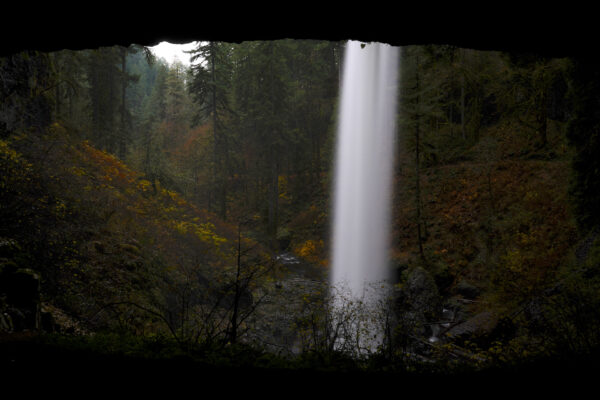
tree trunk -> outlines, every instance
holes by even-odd
[[[241,261],[241,225],[238,221],[238,235],[237,258],[237,264],[236,277],[234,289],[234,294],[233,311],[231,319],[231,325],[229,335],[229,342],[233,344],[237,341],[238,313],[239,315],[239,303],[241,295],[240,290]]]
[[[120,130],[121,132],[119,140],[119,155],[122,160],[126,156],[126,129],[125,125],[126,121],[126,94],[127,80],[126,63],[127,49],[123,48],[121,56],[122,66],[122,86],[121,113]]]
[[[271,247],[274,251],[276,248],[276,242],[278,219],[278,199],[279,195],[278,186],[278,165],[276,152],[273,145],[270,156],[270,176],[268,210],[268,232],[271,243]]]
[[[450,96],[449,115],[450,135],[453,136],[454,128],[453,130],[454,120],[454,110],[455,100],[453,94],[453,89]],[[451,67],[450,70],[450,81],[452,85],[453,88],[454,86],[454,72],[455,68],[454,59],[454,52],[452,52],[450,58]]]
[[[60,91],[60,87],[59,78],[55,86],[55,102],[56,110],[55,108],[56,114],[56,119],[60,119],[61,107]]]
[[[423,243],[421,228],[422,219],[421,212],[420,174],[420,165],[419,167],[420,159],[420,115],[419,104],[420,100],[418,95],[419,91],[419,75],[418,71],[419,67],[418,55],[416,61],[416,90],[417,94],[416,99],[416,116],[415,133],[416,149],[415,153],[416,187],[416,216],[419,251],[422,261],[425,262],[425,258],[423,248]]]
[[[274,127],[271,141],[269,154],[270,174],[268,188],[268,234],[270,238],[271,249],[276,250],[277,246],[276,242],[278,219],[278,196],[279,198],[278,183],[279,168],[277,139],[279,135],[277,127]],[[274,87],[274,78],[273,63],[269,63],[270,95],[273,100],[275,98]],[[272,102],[271,119],[275,122],[277,113],[275,102]],[[269,53],[271,57],[274,51],[274,47],[272,43],[269,46]]]
[[[214,42],[210,42],[211,63],[212,97],[212,104],[213,140],[213,169],[212,173],[213,187],[211,191],[214,192],[215,201],[219,216],[223,219],[226,219],[227,210],[226,197],[226,184],[224,166],[222,162],[225,150],[225,144],[219,129],[219,121],[217,100],[216,63],[216,46]]]
[[[72,119],[73,115],[73,94],[70,92],[72,91],[67,91],[68,97],[68,107],[69,119]]]
[[[537,119],[538,125],[539,147],[544,148],[547,144],[547,95],[544,87],[540,95],[540,103],[538,108]]]
[[[216,94],[216,85],[215,56],[215,47],[214,42],[210,42],[210,49],[211,57],[210,61],[211,65],[211,74],[212,86],[211,95],[212,101],[211,108],[213,127],[213,149],[212,172],[212,183],[209,195],[209,206],[208,210],[211,211],[212,201],[211,201],[213,193],[216,195],[218,182],[217,176],[218,162],[218,146],[217,125],[218,115],[217,117]]]
[[[463,71],[461,73],[461,131],[463,140],[467,139],[466,138],[465,125],[465,85],[464,62],[464,49],[462,49],[461,54],[461,66],[463,67]]]

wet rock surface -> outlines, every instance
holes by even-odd
[[[439,320],[442,308],[441,297],[434,279],[429,272],[419,266],[406,271],[405,281],[395,293],[395,312],[401,320],[410,320],[410,323],[419,329],[418,335],[426,335],[428,328],[427,322]]]
[[[449,338],[456,341],[457,340],[464,339],[468,337],[481,337],[490,334],[498,324],[498,317],[490,311],[483,311],[470,318],[463,322],[456,325],[447,331],[446,334]]]

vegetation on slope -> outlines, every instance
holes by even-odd
[[[141,46],[49,54],[24,53],[0,60],[0,280],[6,283],[18,275],[41,280],[41,314],[54,316],[55,324],[42,324],[44,329],[99,335],[80,338],[84,347],[128,343],[138,356],[149,348],[170,348],[173,340],[180,352],[224,350],[251,328],[250,316],[269,292],[275,274],[271,254],[286,250],[326,272],[329,262],[330,195],[336,107],[342,48],[338,42],[289,41],[200,44],[193,54],[206,61],[191,68],[154,59]],[[557,354],[594,354],[598,346],[598,244],[596,196],[597,71],[580,60],[520,56],[442,46],[410,46],[403,49],[391,258],[397,274],[393,303],[395,329],[386,330],[386,344],[368,360],[354,360],[334,350],[322,289],[293,293],[304,306],[298,331],[305,336],[306,350],[299,358],[301,364],[404,370],[436,360],[442,369],[460,359],[474,365],[494,365]],[[0,329],[11,332],[26,319],[6,297],[0,306],[11,318],[0,317]],[[453,309],[453,318],[439,335],[437,346],[427,341],[445,309]],[[349,305],[349,318],[360,307]]]
[[[148,181],[113,156],[71,136],[59,123],[53,123],[44,134],[14,136],[0,142],[2,153],[2,180],[3,189],[2,228],[3,248],[13,250],[4,263],[17,263],[16,267],[32,268],[42,275],[43,307],[49,310],[57,308],[77,321],[82,332],[113,329],[135,332],[169,332],[181,342],[213,339],[228,329],[231,321],[222,315],[227,309],[225,299],[233,295],[231,284],[236,281],[238,246],[244,251],[243,262],[255,258],[260,264],[244,269],[238,279],[250,292],[259,281],[243,282],[247,275],[260,276],[269,266],[269,256],[251,240],[243,238],[238,242],[238,228],[221,221],[217,217],[190,204],[175,192]],[[222,310],[216,312],[213,308],[220,301]],[[224,321],[222,326],[216,325],[217,316]]]

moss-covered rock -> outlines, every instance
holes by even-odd
[[[458,342],[466,340],[475,341],[492,333],[498,324],[499,319],[497,315],[490,311],[482,311],[471,318],[453,327],[446,332],[446,335],[451,339]]]
[[[402,281],[395,294],[396,299],[395,304],[395,311],[400,321],[409,322],[411,330],[417,330],[421,335],[426,335],[426,323],[434,321],[439,318],[442,308],[442,299],[439,293],[438,288],[432,275],[428,271],[421,267],[414,267],[404,272]]]
[[[464,298],[473,300],[479,296],[481,292],[479,288],[467,281],[462,278],[458,283],[454,289],[454,292],[464,297]]]
[[[137,256],[139,256],[141,255],[140,248],[132,244],[124,243],[119,245],[119,248],[122,250]]]

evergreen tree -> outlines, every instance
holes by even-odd
[[[256,205],[266,204],[266,234],[274,247],[276,237],[279,214],[279,175],[284,152],[289,135],[286,123],[286,113],[288,109],[289,83],[283,51],[285,48],[283,42],[251,42],[237,48],[235,87],[235,103],[238,115],[238,134],[240,138],[240,146],[250,153],[246,160],[247,177],[258,195],[255,199]]]
[[[192,52],[191,60],[193,64],[191,70],[192,75],[189,89],[198,107],[195,117],[194,122],[198,124],[209,119],[212,125],[213,136],[212,187],[209,196],[208,210],[213,209],[213,196],[219,214],[224,220],[227,216],[227,182],[230,175],[229,142],[227,135],[227,120],[232,111],[229,104],[232,68],[231,59],[231,45],[218,42],[199,42],[198,46]]]
[[[27,127],[34,127],[40,129],[50,124],[52,107],[50,90],[54,84],[51,72],[51,61],[46,54],[33,51],[28,51],[6,57],[0,58],[0,137],[7,136],[12,132]]]

